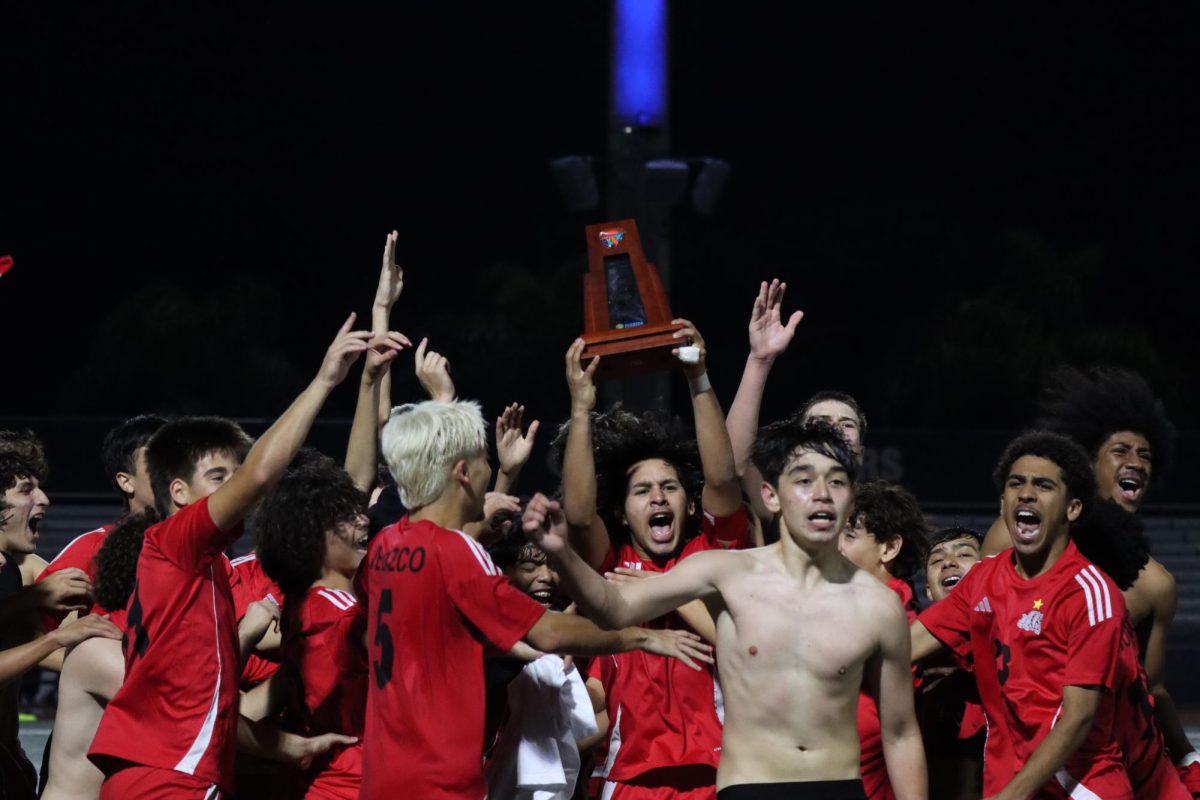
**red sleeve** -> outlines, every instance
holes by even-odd
[[[1122,626],[1126,611],[1123,597],[1115,585],[1094,566],[1090,565],[1075,576],[1080,590],[1068,594],[1069,600],[1058,610],[1069,630],[1067,660],[1063,676],[1063,685],[1090,686],[1102,686],[1111,690],[1114,685],[1122,634]]]
[[[367,615],[361,604],[353,607],[352,611],[341,614],[330,630],[323,635],[322,640],[339,674],[354,674],[367,671],[366,651],[364,645],[367,622]]]
[[[109,529],[102,528],[78,536],[71,542],[44,568],[34,582],[40,582],[60,571],[71,568],[78,568],[87,573],[94,583],[96,570],[93,559],[103,543]],[[44,628],[47,632],[57,629],[66,617],[68,612],[43,610],[41,614]]]
[[[494,565],[485,549],[465,534],[455,531],[437,538],[437,551],[451,600],[459,612],[468,620],[494,645],[503,651],[507,651],[530,630],[545,612],[544,608],[531,598],[512,587],[500,569]]]
[[[917,618],[929,631],[935,637],[945,645],[961,660],[968,660],[971,654],[970,639],[970,616],[973,606],[972,599],[975,593],[975,587],[982,584],[980,578],[983,571],[978,564],[967,573],[948,596],[925,610]]]
[[[751,546],[751,527],[749,517],[745,506],[741,504],[734,513],[725,517],[717,517],[710,515],[707,511],[703,511],[703,534],[712,549],[745,549]]]
[[[195,572],[207,567],[214,558],[223,555],[223,550],[233,542],[242,533],[242,523],[238,524],[228,531],[221,531],[213,520],[208,509],[207,497],[176,512],[162,522],[150,527],[146,533],[147,544],[152,542],[161,554],[178,567],[187,571]]]

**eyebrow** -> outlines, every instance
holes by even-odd
[[[1056,487],[1060,484],[1058,481],[1048,476],[1040,475],[1027,476],[1019,473],[1010,473],[1008,477],[1008,481],[1016,480],[1048,483]]]
[[[204,473],[206,477],[214,477],[221,474],[226,474],[229,470],[225,467],[214,467],[209,469]]]

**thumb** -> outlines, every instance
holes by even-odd
[[[534,439],[541,423],[537,420],[534,420],[530,425],[524,438],[532,442]]]
[[[793,333],[796,327],[803,317],[804,315],[802,311],[796,311],[791,316],[786,326],[785,327]]]

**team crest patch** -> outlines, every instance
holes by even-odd
[[[1022,630],[1030,632],[1036,635],[1041,635],[1042,629],[1043,613],[1038,610],[1032,610],[1021,616],[1018,622],[1018,628]]]

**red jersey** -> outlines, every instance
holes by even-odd
[[[68,568],[77,568],[83,570],[94,584],[96,577],[96,569],[94,559],[114,525],[106,525],[91,531],[80,535],[67,544],[39,575],[35,582],[40,582],[55,573]],[[42,612],[44,624],[47,631],[55,630],[67,616],[67,612],[53,611]]]
[[[222,551],[241,534],[241,524],[224,533],[213,522],[206,497],[147,529],[137,568],[137,581],[126,608],[125,680],[105,710],[88,755],[107,775],[128,764],[161,768],[192,775],[232,791],[238,703],[238,639],[232,597]]]
[[[597,759],[598,773],[613,781],[630,781],[651,770],[688,765],[717,767],[721,750],[723,706],[714,666],[703,665],[700,671],[693,670],[676,659],[635,651],[595,658],[588,673],[604,685],[610,721],[606,760]],[[716,549],[741,549],[750,545],[750,523],[744,507],[740,507],[732,516],[718,518],[704,512],[701,534],[687,543],[677,556],[660,565],[641,558],[629,543],[620,544],[607,555],[601,573],[617,566],[662,573],[693,553]],[[683,629],[688,626],[677,614],[673,613],[646,624],[653,627]]]
[[[368,670],[363,638],[366,627],[366,616],[354,593],[318,586],[285,604],[283,620],[283,659],[291,693],[285,713],[285,729],[307,736],[336,733],[358,737],[358,744],[337,749],[332,757],[323,758],[312,765],[306,775],[307,796],[353,800],[359,797],[362,773],[362,740],[365,723]]]
[[[278,586],[264,571],[254,552],[230,561],[230,583],[234,601],[236,618],[240,621],[250,604],[265,599],[271,599],[282,608],[284,599],[283,594]],[[255,653],[250,653],[242,670],[240,684],[241,690],[247,690],[267,679],[279,669],[278,661],[263,657]]]
[[[892,800],[895,796],[890,785],[882,745],[882,734],[877,701],[864,691],[860,691],[857,713],[857,723],[860,739],[860,771],[862,776],[864,792],[870,800]],[[906,581],[892,576],[885,584],[900,597],[909,625],[918,617],[912,589]]]
[[[988,728],[988,742],[985,753],[984,793],[987,797],[1000,791],[1029,759],[1061,713],[1062,686],[1104,687],[1101,704],[1088,737],[1038,797],[1087,790],[1109,800],[1133,797],[1113,732],[1113,690],[1119,685],[1118,654],[1126,605],[1117,586],[1069,542],[1063,556],[1044,574],[1032,579],[1021,578],[1014,565],[1011,549],[975,564],[947,598],[929,608],[919,618],[926,628],[961,659],[972,661]],[[1003,737],[994,746],[993,739],[999,732]]]
[[[487,794],[482,765],[485,700],[483,653],[485,641],[506,652],[546,613],[541,605],[513,587],[480,544],[461,531],[444,529],[428,521],[411,522],[407,517],[377,533],[359,570],[356,587],[368,615],[368,657],[371,667],[363,750],[362,798],[411,797],[427,800],[479,800]]]

